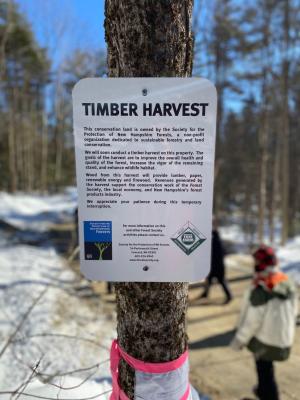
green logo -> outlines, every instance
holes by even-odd
[[[195,235],[191,232],[188,231],[184,233],[181,238],[182,242],[186,245],[190,245],[194,243],[196,239]]]
[[[172,240],[181,250],[185,252],[186,255],[189,255],[201,245],[206,239],[206,237],[191,223],[189,222],[186,224],[173,235]]]

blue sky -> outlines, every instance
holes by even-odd
[[[72,55],[74,50],[80,48],[95,51],[106,48],[104,36],[104,6],[105,0],[15,0],[19,5],[21,10],[29,21],[40,45],[47,47],[49,58],[51,59],[54,70],[64,60]],[[232,99],[228,101],[233,109],[240,108],[239,99],[236,100]],[[200,0],[195,0],[194,12],[199,12]],[[207,21],[200,21],[204,28]]]
[[[76,48],[81,48],[96,49],[105,48],[104,31],[104,0],[15,0],[19,5],[21,10],[31,23],[35,34],[40,44],[50,47],[50,57],[57,62],[67,56]]]
[[[35,34],[40,44],[49,47],[49,33],[47,39],[47,31],[55,35],[55,31],[60,31],[60,25],[64,25],[63,34],[57,34],[60,38],[64,36],[60,42],[57,38],[52,38],[51,43],[54,49],[60,49],[60,55],[56,53],[54,57],[57,61],[61,58],[63,58],[75,48],[81,48],[104,49],[106,46],[104,36],[104,6],[105,0],[15,0],[32,25]],[[195,5],[194,10],[198,9],[198,4],[199,0],[195,0]]]

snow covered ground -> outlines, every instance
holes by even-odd
[[[275,248],[281,269],[291,276],[300,286],[300,235],[294,238],[289,240],[285,246],[279,246],[278,243],[280,242],[279,233],[279,229],[277,232],[277,236],[275,239]],[[233,225],[222,227],[219,229],[222,239],[231,243],[234,250],[239,252],[249,254],[248,245],[245,235],[238,224],[233,224]],[[265,244],[268,244],[268,236],[266,232]],[[256,239],[254,238],[254,244]]]
[[[109,347],[115,335],[113,318],[104,313],[98,298],[94,297],[88,282],[78,275],[67,266],[65,261],[53,247],[38,247],[17,243],[7,242],[4,234],[0,243],[0,393],[18,390],[28,394],[52,398],[81,399],[89,397],[108,399],[111,386],[109,367]],[[42,197],[35,195],[20,195],[12,196],[4,193],[0,194],[0,219],[21,229],[46,230],[48,224],[59,221],[72,214],[76,205],[76,195],[70,190],[61,195]],[[11,399],[11,394],[7,393],[0,398]],[[29,398],[22,395],[21,398]]]
[[[300,285],[300,236],[298,236],[293,239],[289,241],[285,246],[279,247],[277,253],[281,269],[291,276],[292,276],[295,281]]]
[[[0,248],[0,323],[1,327],[0,342],[0,391],[16,390],[20,384],[26,382],[32,374],[32,370],[39,362],[38,373],[33,374],[34,380],[26,387],[25,393],[40,393],[46,382],[50,379],[51,384],[47,385],[47,390],[54,394],[57,389],[53,384],[65,387],[77,386],[88,377],[90,381],[79,386],[76,395],[98,394],[109,390],[109,347],[114,334],[112,321],[106,318],[98,301],[89,299],[82,295],[88,291],[88,284],[67,267],[61,257],[57,255],[54,249],[41,249],[24,245]],[[74,397],[74,391],[60,390],[64,398]],[[97,383],[97,378],[103,381]]]
[[[69,376],[70,377],[63,377],[57,380],[57,384],[45,385],[38,381],[34,381],[29,384],[23,392],[29,393],[34,398],[33,396],[41,396],[41,398],[49,398],[54,400],[61,399],[80,400],[84,399],[89,400],[95,399],[96,400],[108,400],[111,393],[111,384],[109,380],[101,379],[103,380],[89,380],[83,383],[83,380],[78,378]],[[25,400],[29,397],[21,395],[19,399]]]
[[[246,250],[254,244],[259,242],[258,235],[256,228],[256,224],[253,222],[249,222],[247,226],[248,232],[243,231],[243,216],[237,210],[233,210],[233,214],[228,217],[226,225],[222,225],[218,228],[224,240],[234,243],[237,249],[241,248]],[[274,222],[274,245],[279,246],[281,239],[281,227],[280,222],[277,218]],[[265,223],[264,229],[263,240],[265,244],[270,244],[270,234],[269,225]]]
[[[52,223],[56,223],[65,222],[73,218],[73,214],[77,204],[77,190],[74,188],[67,188],[64,193],[60,194],[42,196],[38,194],[29,194],[19,193],[14,195],[4,192],[0,192],[0,219],[17,228],[24,230],[32,230],[40,232],[46,231]]]
[[[46,247],[30,246],[20,240],[8,240],[6,224],[14,229],[12,235],[18,232],[34,232],[39,235],[47,235],[47,231],[53,223],[72,222],[77,200],[76,190],[70,188],[60,195],[48,196],[0,193],[0,393],[18,390],[33,396],[42,396],[55,399],[109,398],[110,385],[109,358],[109,349],[112,338],[116,336],[114,318],[103,312],[102,305],[98,298],[94,298],[88,282],[71,270],[64,260],[51,245]],[[300,283],[300,235],[292,240],[285,246],[277,249],[281,267]],[[245,237],[238,224],[220,228],[222,238],[246,249]],[[11,394],[7,393],[2,399],[11,398]]]

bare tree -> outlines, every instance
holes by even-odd
[[[282,142],[283,146],[282,153],[282,232],[281,243],[284,245],[288,237],[289,229],[289,152],[290,133],[289,128],[289,101],[288,97],[289,91],[289,77],[290,63],[289,59],[290,39],[290,0],[284,0],[283,9],[283,25],[284,47],[284,54],[282,64],[282,130],[282,135],[283,139]]]
[[[269,64],[271,59],[271,25],[273,4],[265,1],[262,8],[262,25],[261,29],[262,35],[261,62],[262,66],[261,75],[261,120],[259,132],[259,148],[260,158],[259,181],[259,204],[258,227],[258,238],[261,243],[264,238],[264,232],[265,220],[267,215],[266,211],[267,207],[267,193],[268,173],[269,151],[270,121],[270,73],[271,73]]]
[[[44,108],[42,115],[41,132],[41,174],[40,178],[41,182],[41,190],[44,194],[47,190],[48,186],[48,117],[46,109]]]
[[[280,203],[280,172],[281,150],[281,133],[276,127],[275,140],[275,152],[273,165],[272,188],[271,199],[270,203],[269,218],[270,241],[273,245],[275,238],[275,221],[277,213],[278,208]],[[276,118],[277,126],[281,126],[279,122]]]

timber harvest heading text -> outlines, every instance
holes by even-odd
[[[209,103],[164,103],[162,104],[158,103],[142,103],[142,116],[200,116],[205,117]],[[87,103],[81,103],[84,108],[84,116],[139,116],[139,108],[137,103]]]

